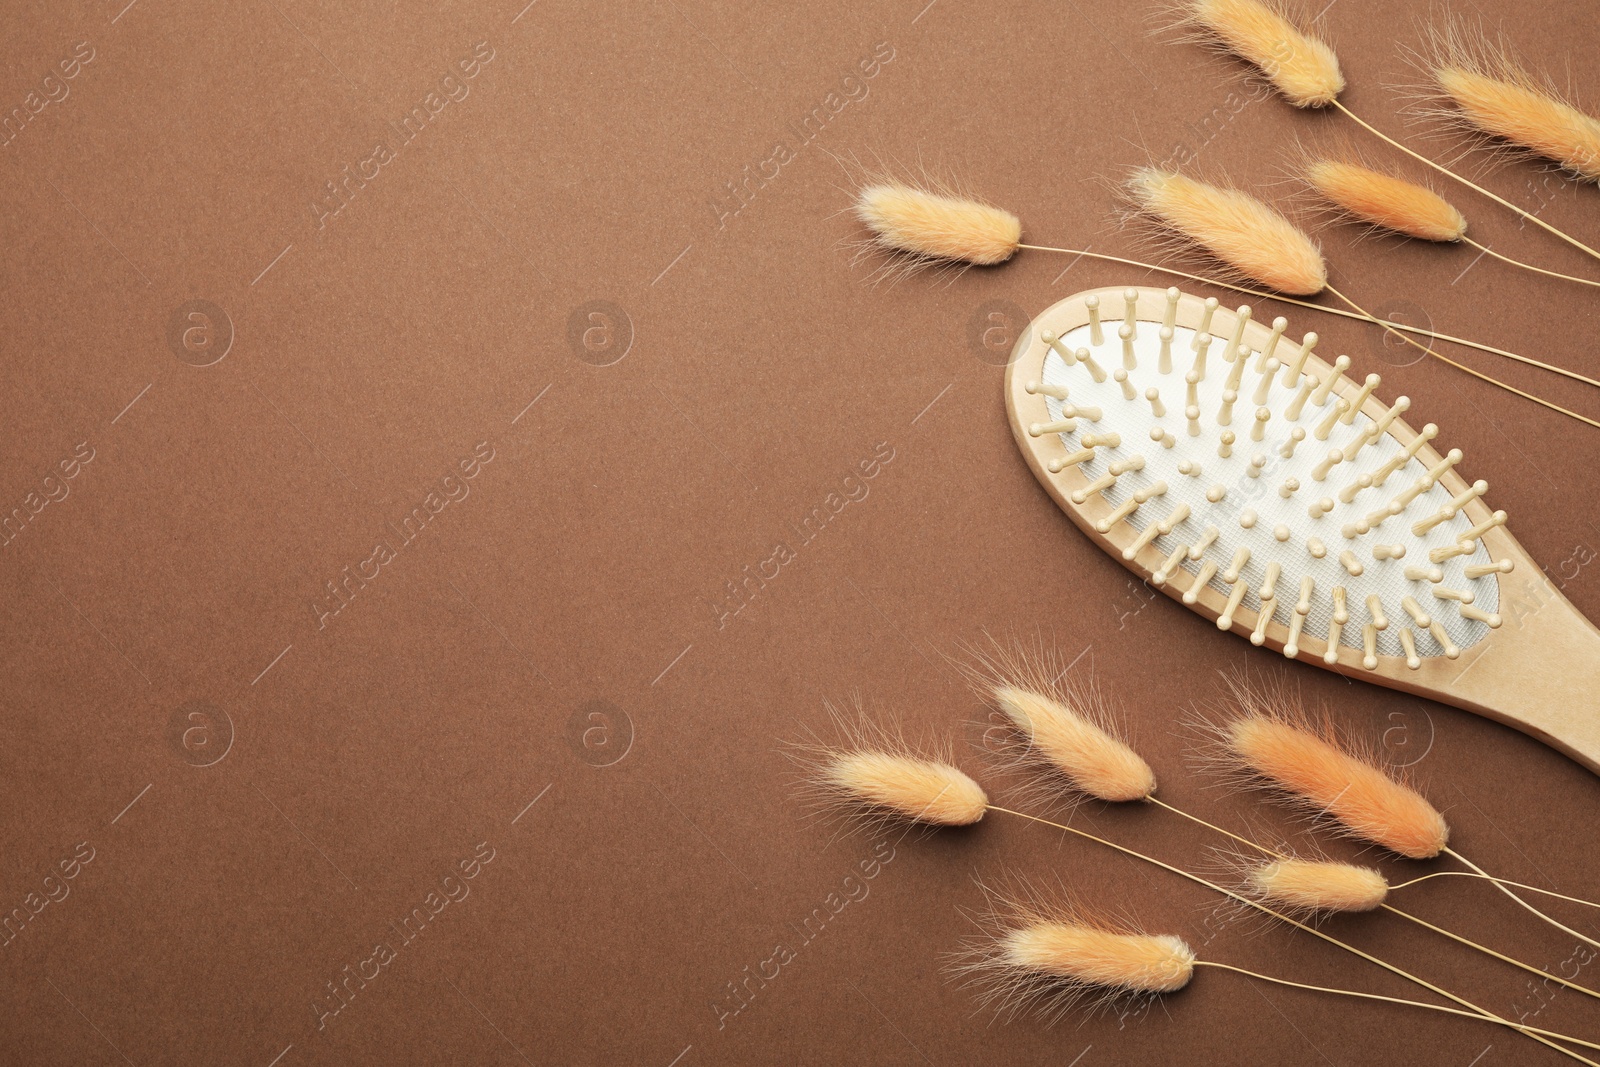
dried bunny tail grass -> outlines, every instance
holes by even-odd
[[[880,752],[861,751],[835,754],[822,770],[822,784],[854,799],[916,822],[947,826],[972,824],[981,820],[987,808],[987,797],[981,787],[959,769],[946,762]]]
[[[862,222],[864,191],[881,188],[910,190],[936,200],[975,203],[984,208],[980,198],[958,174],[919,159],[913,164],[887,161],[875,154],[865,161],[853,155],[829,154],[840,170],[840,179],[835,186],[845,201],[838,213]],[[951,282],[975,265],[969,260],[940,257],[891,244],[869,221],[866,229],[855,228],[838,243],[851,254],[851,266],[870,265],[871,282],[893,284],[912,276],[932,272]]]
[[[832,704],[827,706],[839,741],[826,743],[813,734],[788,746],[787,753],[801,770],[800,788],[817,812],[842,814],[847,822],[877,829],[886,823],[907,822],[938,826],[970,825],[981,820],[989,803],[982,786],[952,764],[945,753],[926,754],[907,742],[899,726],[868,715],[858,700],[851,714]]]
[[[1036,690],[1012,686],[996,687],[992,698],[1017,729],[1029,739],[1032,748],[1078,788],[1096,798],[1111,802],[1125,802],[1143,799],[1153,792],[1156,784],[1152,769],[1131,747],[1094,723],[1090,717],[1077,709],[1089,706],[1085,698],[1061,700]],[[1085,694],[1094,693],[1090,683],[1082,682],[1069,686]]]
[[[1226,676],[1227,696],[1221,703],[1219,719],[1198,724],[1212,739],[1210,758],[1234,769],[1236,779],[1270,786],[1313,815],[1329,817],[1347,833],[1413,859],[1433,858],[1446,848],[1450,831],[1444,818],[1418,791],[1380,769],[1372,753],[1341,734],[1325,714],[1314,720],[1285,687],[1260,686],[1239,674]]]
[[[1284,910],[1318,913],[1337,912],[1361,912],[1375,910],[1386,901],[1389,888],[1386,878],[1375,869],[1341,862],[1310,860],[1289,857],[1258,864],[1250,870],[1245,882],[1246,892],[1256,899]]]
[[[1194,952],[1178,937],[1144,934],[1128,924],[1088,917],[1059,886],[1050,892],[1019,878],[996,887],[979,883],[986,897],[984,910],[969,916],[981,933],[964,941],[960,952],[950,955],[945,972],[960,984],[974,990],[980,1003],[1006,1019],[1029,1013],[1052,1022],[1087,1000],[1099,1008],[1183,989],[1191,979],[1196,962]]]
[[[1242,192],[1205,183],[1166,169],[1147,167],[1137,169],[1124,187],[1133,204],[1142,212],[1203,249],[1249,280],[1276,291],[1299,296],[1313,296],[1327,288],[1327,267],[1316,243],[1286,218],[1261,201]]]
[[[1260,0],[1185,0],[1174,9],[1180,26],[1190,30],[1189,38],[1207,42],[1252,64],[1293,105],[1301,108],[1326,106],[1334,101],[1346,85],[1335,52],[1325,41],[1300,31],[1285,15],[1285,4]]]
[[[1442,117],[1499,146],[1524,151],[1555,162],[1570,173],[1589,181],[1600,181],[1600,120],[1587,114],[1565,99],[1548,77],[1532,74],[1504,41],[1491,41],[1483,25],[1450,20],[1429,27],[1423,50],[1412,57],[1430,83],[1423,91],[1426,113]]]
[[[1124,993],[1172,993],[1186,986],[1193,974],[1194,952],[1180,939],[1174,936],[1121,933],[1079,923],[1058,921],[1036,923],[1012,929],[1001,942],[999,951],[1009,966],[1048,977]]]
[[[1030,646],[1019,641],[1004,645],[990,636],[988,646],[968,649],[969,660],[957,664],[976,692],[993,705],[1012,740],[1025,769],[1046,772],[1051,779],[1062,779],[1073,789],[1107,802],[1128,802],[1147,798],[1157,786],[1153,770],[1121,736],[1115,724],[1120,719],[1103,691],[1088,674],[1071,675],[1058,654],[1038,639]]]
[[[853,210],[860,221],[869,228],[880,246],[930,261],[946,261],[991,266],[1006,261],[1017,251],[1021,237],[1021,222],[1014,214],[972,199],[950,195],[898,181],[886,181],[865,186],[858,192]]]
[[[1467,221],[1460,211],[1428,187],[1401,179],[1356,163],[1327,158],[1313,158],[1306,161],[1300,172],[1301,178],[1312,191],[1350,217],[1380,229],[1434,242],[1457,242],[1465,237]]]

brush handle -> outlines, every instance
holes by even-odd
[[[1564,597],[1530,559],[1516,569],[1529,576],[1518,582],[1519,574],[1505,575],[1500,584],[1504,625],[1480,645],[1481,651],[1429,694],[1437,698],[1497,720],[1529,734],[1563,752],[1593,771],[1600,774],[1600,631]]]

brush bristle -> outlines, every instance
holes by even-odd
[[[1600,180],[1600,121],[1540,90],[1528,76],[1513,80],[1498,78],[1465,67],[1448,65],[1435,68],[1432,74],[1441,90],[1459,110],[1462,118],[1485,133],[1498,137],[1562,165],[1568,170],[1590,180]]]
[[[1250,280],[1283,293],[1306,296],[1321,292],[1327,285],[1326,266],[1318,248],[1308,236],[1268,205],[1242,192],[1211,185],[1159,168],[1141,168],[1128,180],[1128,192],[1139,208],[1205,249]]]
[[[1247,888],[1262,902],[1291,909],[1318,912],[1357,912],[1374,910],[1385,901],[1389,887],[1383,876],[1377,870],[1345,863],[1288,858],[1260,865],[1250,870]]]
[[[1195,957],[1193,951],[1178,937],[1118,933],[1079,924],[1059,922],[1037,922],[1008,931],[1001,939],[1001,952],[1006,962],[1020,970],[1094,987],[1132,993],[1163,993],[1181,990],[1192,978]]]
[[[859,801],[916,822],[945,826],[968,825],[981,821],[989,801],[981,785],[949,763],[875,751],[856,751],[832,755],[819,770],[824,784]]]
[[[1419,793],[1316,735],[1274,718],[1246,714],[1224,726],[1224,740],[1233,755],[1252,771],[1343,825],[1352,834],[1410,858],[1425,859],[1438,855],[1448,842],[1448,827],[1442,815]]]
[[[1379,227],[1429,241],[1458,242],[1465,234],[1467,221],[1455,207],[1428,188],[1355,164],[1330,160],[1316,160],[1305,168],[1305,181],[1320,195],[1354,217]]]
[[[1337,57],[1328,43],[1304,34],[1283,16],[1280,5],[1254,0],[1191,0],[1185,7],[1186,19],[1212,35],[1226,48],[1253,65],[1296,107],[1321,107],[1332,103],[1346,85]]]
[[[1016,251],[1021,237],[1021,223],[1014,214],[976,201],[934,193],[899,183],[885,183],[864,187],[858,195],[855,210],[859,219],[871,229],[879,242],[890,248],[933,259],[990,265],[1007,261]]]
[[[1074,786],[1099,799],[1112,802],[1125,802],[1143,799],[1154,791],[1156,783],[1152,769],[1132,748],[1091,721],[1085,715],[1044,694],[1009,684],[994,687],[993,696],[1000,709],[1031,743],[1033,749],[1071,781]]]

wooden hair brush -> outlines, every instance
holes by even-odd
[[[1486,482],[1469,483],[1456,471],[1462,452],[1436,450],[1433,423],[1414,430],[1403,418],[1410,400],[1377,398],[1378,375],[1352,382],[1344,355],[1331,366],[1314,353],[1315,333],[1293,342],[1281,317],[1268,324],[1176,289],[1114,288],[1085,291],[1058,302],[1035,319],[1006,375],[1007,406],[1020,450],[1051,497],[1091,539],[1153,585],[1225,628],[1295,658],[1477,712],[1530,733],[1600,774],[1600,632],[1560,594],[1483,500]]]

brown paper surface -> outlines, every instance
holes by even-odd
[[[1149,241],[1116,225],[1110,180],[1147,159],[1173,160],[1276,197],[1294,139],[1344,136],[1386,161],[1336,115],[1297,113],[1200,49],[1153,35],[1150,5],[927,3],[767,5],[474,0],[436,5],[17,1],[8,8],[0,74],[4,344],[0,665],[7,684],[0,763],[3,1061],[18,1064],[1017,1063],[1556,1063],[1557,1055],[1488,1025],[1267,986],[1215,971],[1149,1008],[997,1024],[940,972],[982,899],[974,878],[1060,879],[1089,907],[1187,938],[1203,956],[1309,981],[1408,997],[1415,988],[1310,939],[1237,916],[1204,890],[1077,840],[996,816],[965,832],[839,838],[806,817],[781,748],[857,692],[998,785],[981,745],[983,711],[946,659],[985,633],[1038,635],[1113,688],[1168,800],[1232,827],[1380,865],[1397,881],[1436,868],[1385,859],[1192,771],[1181,723],[1238,666],[1284,676],[1410,771],[1451,819],[1459,848],[1496,873],[1583,896],[1600,896],[1596,777],[1520,734],[1464,713],[1259,653],[1134,581],[1050,505],[1012,446],[1000,389],[1008,333],[1051,302],[1089,285],[1167,283],[1142,271],[1027,252],[1005,267],[876,284],[846,206],[863,167],[927,168],[1021,214],[1030,240],[1148,258]],[[1290,312],[1441,430],[1563,593],[1591,616],[1600,610],[1594,431],[1394,347],[1350,321]],[[1337,226],[1321,233],[1336,283],[1377,310],[1595,373],[1596,298],[1456,249],[1370,240]],[[1589,1004],[1384,915],[1326,926],[1499,1012],[1596,1036]],[[1443,158],[1457,143],[1399,114],[1420,4],[1329,6],[1354,109]],[[1546,968],[1600,982],[1588,954],[1480,885],[1444,878],[1405,892],[1407,907]],[[1496,6],[1531,62],[1596,98],[1600,25],[1580,0]],[[1597,192],[1521,162],[1474,172],[1501,195],[1594,241]],[[1181,865],[1214,867],[1216,839],[1155,811],[1084,808],[1074,819]],[[1556,270],[1595,273],[1596,263],[1454,187],[1478,239]],[[1472,366],[1600,416],[1586,387],[1478,354]],[[1562,907],[1566,921],[1596,933],[1595,913]]]

